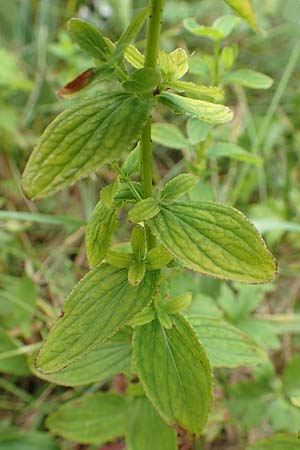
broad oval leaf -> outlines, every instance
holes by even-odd
[[[252,4],[251,0],[225,0],[225,1],[233,10],[237,12],[239,16],[246,20],[255,30],[258,30],[257,22],[254,9],[252,5]]]
[[[205,316],[192,316],[189,319],[199,338],[206,352],[213,367],[225,367],[232,368],[242,366],[250,366],[258,364],[266,360],[267,356],[264,350],[254,341],[237,328],[222,320]]]
[[[246,450],[299,450],[299,437],[295,434],[277,434],[279,435],[274,435],[266,439],[258,441],[251,445],[246,448]]]
[[[188,98],[167,92],[162,92],[158,97],[160,102],[176,113],[183,114],[194,117],[207,122],[216,124],[225,123],[233,119],[233,112],[227,107],[223,105],[211,103],[206,101]]]
[[[197,176],[190,174],[181,174],[168,181],[162,190],[161,195],[162,200],[168,200],[166,201],[172,200],[184,194],[194,188],[199,180]]]
[[[104,37],[100,30],[90,23],[78,18],[74,18],[69,20],[68,27],[70,34],[73,39],[82,50],[92,57],[97,59],[101,61],[108,61],[112,53],[113,47],[112,43],[110,46],[108,39]]]
[[[244,149],[238,145],[230,143],[216,142],[211,145],[206,149],[205,153],[208,158],[216,158],[227,157],[236,160],[249,163],[254,164],[258,166],[261,166],[263,162],[263,159],[257,155],[249,152]]]
[[[44,373],[52,373],[60,370],[91,351],[114,334],[140,311],[149,304],[155,291],[157,283],[157,272],[153,271],[147,272],[143,280],[138,287],[133,287],[128,284],[128,273],[126,269],[119,269],[105,263],[94,268],[77,284],[66,301],[62,315],[54,324],[46,340],[37,354],[36,365],[39,370]]]
[[[56,411],[47,417],[46,424],[53,434],[56,434],[70,440],[85,444],[95,444],[100,445],[104,443],[115,439],[125,434],[125,419],[127,412],[127,404],[125,398],[119,394],[109,393],[95,393],[68,402],[59,407]]]
[[[201,273],[216,277],[251,283],[264,283],[272,280],[277,272],[277,265],[275,260],[267,249],[263,240],[255,228],[242,213],[231,207],[211,202],[181,202],[177,201],[170,204],[161,204],[160,212],[153,218],[149,222],[154,233],[171,254],[176,257],[186,266]]]
[[[121,157],[123,153],[132,149],[140,136],[141,130],[147,119],[153,104],[150,99],[141,99],[134,95],[119,91],[115,92],[101,93],[79,102],[63,112],[47,127],[30,157],[23,175],[23,190],[32,199],[45,197],[52,194],[58,190],[71,185],[81,178],[97,170],[108,162]]]
[[[117,219],[117,213],[115,208],[107,208],[101,199],[96,206],[87,225],[85,237],[88,263],[90,267],[92,267],[100,263],[106,255],[110,245],[112,236],[117,227],[118,222]]]
[[[21,345],[11,337],[7,335],[7,333],[0,327],[0,373],[4,373],[16,375],[21,376],[25,376],[29,374],[29,370],[25,355],[22,354],[3,359],[1,355],[18,349]],[[2,307],[3,309],[3,302]]]
[[[61,448],[53,437],[49,433],[37,431],[27,430],[23,430],[13,427],[7,429],[5,428],[1,430],[0,439],[0,450],[60,450]]]
[[[209,133],[212,129],[213,125],[209,123],[200,121],[200,120],[194,118],[190,118],[187,123],[187,131],[188,137],[193,146],[194,145],[195,145],[206,140]]]
[[[156,199],[150,197],[145,199],[144,199],[137,203],[129,213],[129,220],[133,223],[138,223],[140,222],[151,218],[158,214],[160,209],[159,204]]]
[[[128,450],[177,450],[177,434],[175,430],[170,427],[162,420],[149,402],[146,397],[135,397],[130,405],[127,427],[126,442],[126,446]]]
[[[133,74],[129,80],[123,83],[123,86],[126,91],[140,94],[150,92],[160,83],[160,75],[155,69],[151,68],[142,68],[133,73]]]
[[[266,75],[262,73],[248,69],[240,69],[235,71],[227,73],[222,77],[221,82],[225,84],[233,83],[234,84],[238,84],[248,88],[257,89],[269,89],[273,84],[273,79]]]
[[[63,386],[78,386],[103,381],[115,375],[129,371],[131,366],[131,343],[124,341],[119,341],[114,339],[103,343],[86,355],[60,371],[52,374],[44,375],[35,368],[34,363],[34,357],[30,361],[30,367],[34,375],[51,383]]]
[[[160,144],[164,146],[169,148],[181,150],[186,148],[190,148],[190,144],[187,138],[186,138],[178,127],[172,124],[162,123],[156,123],[152,125],[151,134],[152,139],[155,143]]]
[[[186,319],[179,315],[172,316],[173,328],[166,330],[157,319],[146,325],[135,329],[133,348],[134,364],[143,387],[148,397],[163,419],[171,425],[176,424],[196,435],[200,435],[205,425],[212,398],[212,375],[210,365],[205,352],[192,328]]]

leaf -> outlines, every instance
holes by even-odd
[[[183,22],[185,29],[194,35],[206,37],[217,41],[222,39],[222,35],[220,31],[217,29],[212,28],[214,27],[206,27],[202,25],[199,25],[195,18],[188,18],[183,21]]]
[[[238,15],[244,19],[256,30],[258,30],[258,27],[256,18],[253,6],[251,0],[225,0],[225,1],[233,10],[237,12]]]
[[[114,250],[107,252],[106,258],[105,258],[108,263],[116,267],[121,268],[129,268],[130,265],[132,261],[132,254],[127,253],[123,252],[113,251]]]
[[[160,83],[160,75],[155,69],[151,68],[142,68],[133,73],[130,79],[123,84],[124,89],[128,92],[134,93],[141,94],[153,91],[156,86]]]
[[[164,307],[165,312],[169,314],[175,314],[180,312],[189,307],[192,301],[192,294],[190,293],[186,293],[182,295],[180,295],[169,300],[163,305]]]
[[[128,46],[135,39],[139,32],[149,12],[149,7],[146,7],[135,17],[133,19],[124,32],[123,32],[118,41],[112,57],[113,60],[116,61],[123,57],[124,52]]]
[[[129,323],[129,325],[133,327],[138,326],[140,326],[148,323],[152,321],[156,318],[156,313],[153,304],[145,308],[132,319]]]
[[[205,152],[206,156],[210,159],[216,158],[227,157],[232,159],[249,163],[254,164],[257,166],[261,166],[263,163],[263,159],[255,154],[250,153],[238,145],[231,143],[216,142],[207,148]]]
[[[101,199],[97,204],[87,225],[85,237],[87,256],[89,267],[94,267],[102,261],[108,250],[111,242],[112,236],[118,225],[116,208],[107,208]]]
[[[161,192],[161,197],[163,201],[169,201],[181,196],[190,190],[193,189],[199,180],[197,176],[190,174],[181,174],[171,179],[169,182],[166,183]]]
[[[95,444],[100,445],[104,443],[115,439],[125,434],[125,419],[127,412],[127,406],[125,398],[118,394],[110,393],[94,393],[96,394],[87,395],[68,402],[62,405],[53,413],[46,418],[46,425],[54,435],[56,434],[70,440],[85,444]]]
[[[233,118],[233,113],[228,107],[218,104],[211,103],[206,101],[188,98],[167,92],[162,92],[158,97],[160,102],[176,113],[183,114],[194,117],[207,122],[216,124],[225,123],[229,121]]]
[[[159,51],[159,59],[160,69],[164,79],[166,81],[176,80],[181,78],[187,73],[188,69],[188,57],[184,49],[178,48],[168,55],[165,51]]]
[[[114,334],[127,323],[140,311],[149,304],[156,288],[157,280],[157,273],[153,271],[148,272],[139,287],[130,287],[127,281],[127,269],[119,269],[104,263],[91,270],[75,287],[67,299],[65,304],[63,313],[53,326],[46,340],[39,351],[36,360],[37,368],[44,373],[57,372],[91,351]]]
[[[81,19],[75,18],[71,18],[68,23],[68,29],[71,36],[78,46],[85,52],[90,56],[104,62],[108,61],[112,54],[112,48],[109,44],[107,39],[103,35],[95,26]]]
[[[166,265],[172,260],[172,256],[162,247],[157,247],[150,249],[150,250],[147,255],[146,263],[148,271],[149,270],[155,270],[160,269]]]
[[[138,286],[144,278],[146,270],[146,265],[144,261],[134,260],[130,264],[128,272],[128,281],[131,286]]]
[[[134,364],[143,387],[148,397],[163,419],[171,425],[177,424],[190,432],[199,436],[205,425],[212,398],[212,377],[210,365],[204,350],[190,325],[182,316],[172,316],[173,326],[170,330],[164,329],[158,320],[135,329],[133,345],[133,352]]]
[[[261,440],[247,447],[246,450],[299,450],[299,440],[297,434],[277,434],[279,435],[274,435],[269,438]]]
[[[176,431],[168,426],[159,416],[149,402],[146,397],[135,397],[130,405],[126,437],[126,448],[129,450],[177,450],[177,435]]]
[[[71,95],[80,91],[85,87],[89,85],[95,78],[95,68],[89,68],[83,72],[73,80],[65,85],[64,87],[58,90],[58,95],[63,96],[67,96]]]
[[[100,93],[79,102],[63,112],[47,127],[30,157],[23,175],[23,188],[26,194],[33,199],[45,197],[52,194],[58,190],[71,185],[79,179],[97,170],[108,162],[121,157],[124,152],[131,150],[140,136],[141,130],[149,115],[153,102],[149,99],[140,99],[133,95],[123,92],[109,92],[107,93]]]
[[[291,398],[296,397],[300,397],[300,357],[295,355],[289,362],[284,371],[282,381],[283,385],[283,389],[286,395],[287,395]]]
[[[134,45],[129,45],[126,49],[124,55],[125,58],[134,68],[139,69],[143,68],[145,63],[145,58]]]
[[[206,122],[198,121],[200,120],[194,118],[190,118],[188,121],[187,126],[187,131],[188,137],[192,145],[196,145],[201,142],[204,142],[207,138],[207,137],[213,126],[212,124]]]
[[[226,74],[221,78],[221,83],[226,84],[232,83],[241,85],[248,88],[255,89],[269,89],[273,84],[273,79],[266,75],[262,73],[254,71],[250,69],[240,69]]]
[[[0,359],[0,373],[4,373],[16,375],[21,376],[25,376],[29,374],[29,371],[25,355],[20,355],[2,359]],[[4,330],[0,327],[0,357],[4,353],[17,349],[21,346],[17,342],[7,335]]]
[[[266,360],[267,355],[263,349],[254,341],[237,328],[222,320],[208,317],[196,315],[189,318],[191,324],[195,330],[206,352],[213,367],[226,367],[233,368],[241,366],[252,366],[260,363]]]
[[[173,256],[178,258],[185,266],[201,273],[219,278],[224,278],[256,284],[271,281],[277,273],[277,263],[266,247],[264,242],[252,224],[248,221],[244,215],[235,209],[227,206],[211,202],[177,202],[170,204],[161,204],[159,213],[149,221],[152,230],[159,240]]]
[[[215,20],[213,24],[213,28],[219,31],[221,35],[222,39],[226,39],[233,31],[236,26],[240,23],[240,19],[237,17],[233,15],[228,14],[220,17]]]
[[[121,168],[122,171],[127,178],[129,178],[139,170],[140,164],[140,147],[138,144],[135,149],[131,151],[129,155],[123,164]]]
[[[192,82],[184,81],[171,81],[167,83],[167,87],[175,90],[181,93],[185,92],[192,95],[209,97],[213,98],[217,100],[224,100],[224,94],[222,90],[218,87],[210,86],[198,85]]]
[[[181,150],[190,146],[189,142],[180,130],[179,128],[172,124],[156,124],[158,123],[152,125],[152,140],[156,143],[160,144],[169,148]]]
[[[100,195],[100,197],[104,205],[108,208],[112,208],[113,206],[114,200],[116,195],[120,189],[121,185],[121,184],[118,178],[114,181],[114,182],[102,188]]]
[[[77,386],[89,384],[97,382],[101,382],[120,373],[130,371],[131,361],[131,346],[129,342],[123,341],[111,340],[103,343],[82,358],[71,364],[67,367],[56,373],[45,375],[38,371],[34,365],[34,357],[30,362],[30,367],[33,374],[38,377],[51,383],[64,386]],[[117,336],[113,339],[118,339]]]
[[[8,429],[1,429],[0,440],[0,450],[60,450],[60,447],[53,437],[49,433],[37,431],[25,430],[24,431],[20,429],[12,427]]]
[[[146,242],[146,236],[144,228],[138,225],[133,228],[131,235],[131,246],[134,257],[138,260],[143,260],[146,254],[147,247]]]
[[[160,209],[159,206],[158,201],[151,197],[143,200],[142,200],[135,205],[131,211],[130,211],[128,216],[130,221],[133,223],[138,223],[151,218],[158,214]]]

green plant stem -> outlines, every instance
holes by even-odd
[[[145,68],[156,68],[159,46],[161,27],[161,23],[164,0],[150,0],[150,12],[147,29],[146,43],[145,64]],[[142,132],[140,147],[141,145],[141,180],[145,199],[152,196],[153,163],[152,151],[151,128],[152,119],[150,116]],[[149,250],[155,246],[155,239],[149,228],[146,228],[146,232],[148,247]]]

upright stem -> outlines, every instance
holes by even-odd
[[[150,0],[150,12],[147,29],[146,43],[145,66],[147,68],[156,68],[158,55],[163,7],[164,0]],[[152,152],[151,127],[152,119],[150,116],[142,132],[141,141],[141,180],[145,199],[152,196],[153,161]],[[155,244],[155,240],[148,227],[146,229],[148,248],[152,248]]]

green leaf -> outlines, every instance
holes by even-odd
[[[133,74],[129,80],[123,83],[124,89],[128,92],[134,93],[141,94],[153,91],[156,86],[160,83],[160,75],[155,69],[151,68],[142,68],[133,73]]]
[[[124,52],[128,46],[135,39],[139,32],[149,12],[149,7],[146,7],[134,18],[127,28],[122,34],[119,39],[113,53],[112,60],[117,61],[123,57]]]
[[[110,246],[112,236],[118,225],[116,208],[107,208],[101,199],[96,206],[88,223],[85,236],[87,256],[89,267],[93,267],[101,262],[105,256]]]
[[[161,247],[156,247],[152,249],[148,252],[146,261],[147,269],[150,270],[155,270],[160,269],[169,263],[172,259],[172,257],[169,252],[167,252],[164,248],[160,246]]]
[[[230,83],[242,85],[242,86],[253,89],[269,89],[273,84],[273,79],[266,75],[259,72],[254,71],[250,69],[240,69],[226,74],[221,78],[221,83],[226,84],[230,84]]]
[[[136,69],[140,69],[144,67],[145,61],[144,55],[142,55],[136,47],[132,45],[129,45],[126,49],[124,55],[125,59]]]
[[[118,178],[114,181],[114,182],[106,186],[101,190],[100,197],[104,205],[108,208],[112,208],[114,201],[116,195],[120,188],[120,182]]]
[[[180,312],[189,307],[191,303],[192,299],[192,294],[190,293],[186,293],[182,295],[180,295],[169,300],[163,305],[165,311],[169,314],[175,314]]]
[[[145,259],[144,258],[146,254],[146,237],[144,228],[141,226],[135,226],[132,231],[131,236],[131,245],[132,251],[135,257],[139,260]]]
[[[134,363],[142,385],[148,397],[163,419],[171,425],[177,424],[190,432],[199,436],[205,425],[212,398],[212,375],[210,366],[204,350],[190,325],[182,316],[172,316],[173,326],[170,330],[164,329],[158,320],[135,329],[133,348]]]
[[[41,198],[52,194],[58,190],[71,185],[79,179],[91,173],[96,171],[106,163],[121,157],[123,153],[132,149],[140,136],[141,130],[149,115],[152,107],[152,101],[148,99],[140,99],[134,95],[123,92],[100,93],[77,103],[62,113],[47,127],[30,157],[23,175],[23,187],[26,194],[31,198]]]
[[[207,137],[213,126],[212,124],[206,122],[198,121],[200,120],[194,118],[190,118],[188,121],[187,126],[187,132],[189,140],[192,144],[192,145],[196,145],[201,142],[204,142],[207,138]]]
[[[209,38],[215,41],[221,40],[222,39],[222,35],[220,31],[217,29],[212,28],[214,27],[206,27],[202,25],[199,25],[195,18],[188,18],[183,21],[183,22],[185,29],[191,33],[197,36],[200,36]]]
[[[151,306],[145,308],[139,313],[130,321],[128,325],[133,326],[131,327],[140,326],[146,324],[152,321],[156,318],[156,312],[152,304]]]
[[[7,429],[1,430],[0,439],[0,450],[60,450],[60,447],[53,437],[48,433],[44,432],[27,430],[23,430],[16,428],[11,428]]]
[[[213,98],[217,100],[224,100],[224,94],[221,88],[212,86],[208,86],[198,85],[192,82],[184,81],[171,81],[167,83],[167,87],[175,90],[181,93],[185,92],[192,95],[209,97]]]
[[[233,10],[237,12],[238,15],[244,19],[256,30],[258,30],[257,22],[253,6],[252,5],[251,0],[225,0],[225,1]]]
[[[164,92],[158,96],[160,102],[176,113],[183,114],[194,117],[207,122],[216,124],[225,123],[229,121],[233,118],[233,113],[228,107],[218,104],[211,103],[206,101],[188,98],[167,92]]]
[[[20,355],[2,359],[0,359],[0,373],[4,373],[16,375],[21,376],[25,376],[29,374],[29,371],[25,355]],[[2,328],[0,328],[0,355],[7,352],[18,349],[20,346],[20,344],[12,338],[8,336]]]
[[[151,197],[146,199],[142,200],[135,205],[131,211],[130,211],[128,216],[130,221],[133,223],[138,223],[151,218],[158,214],[160,209],[159,206],[158,201]]]
[[[296,398],[300,397],[300,357],[295,355],[289,362],[284,371],[282,380],[283,384],[283,389],[286,395],[287,395],[291,398],[295,397]]]
[[[179,128],[172,124],[156,124],[158,123],[152,125],[152,139],[155,143],[160,144],[164,146],[169,148],[181,150],[190,146],[189,142],[180,130]]]
[[[75,287],[66,301],[63,313],[53,326],[46,340],[38,353],[36,360],[37,368],[44,373],[57,372],[91,351],[114,334],[127,323],[140,311],[149,304],[156,288],[157,280],[157,273],[153,271],[146,273],[144,280],[138,287],[132,287],[127,283],[127,269],[119,269],[107,264],[101,264],[90,271]]]
[[[128,274],[128,283],[132,286],[138,286],[144,278],[146,271],[146,265],[144,261],[138,260],[133,260],[130,265],[129,267]]]
[[[121,169],[124,174],[127,178],[129,178],[133,175],[138,172],[140,165],[140,147],[138,144],[135,149],[131,151],[129,155],[122,165]]]
[[[164,79],[166,81],[176,80],[181,78],[187,73],[188,69],[188,57],[184,49],[178,48],[168,55],[165,51],[159,51],[159,59],[160,69]]]
[[[112,250],[107,253],[106,258],[105,258],[108,263],[116,267],[121,268],[129,268],[130,265],[132,261],[132,254],[127,253],[123,252],[115,251]]]
[[[206,352],[213,367],[226,367],[233,368],[241,366],[252,366],[260,363],[266,360],[267,355],[263,349],[253,340],[243,333],[237,328],[222,320],[217,319],[204,316],[196,316],[189,317],[190,321],[204,347]]]
[[[110,393],[94,393],[96,394],[87,395],[68,402],[59,407],[56,411],[47,417],[46,421],[46,425],[54,435],[56,434],[70,440],[85,444],[95,444],[100,445],[113,440],[125,434],[125,420],[127,412],[127,404],[125,398],[118,394]]]
[[[227,157],[232,159],[249,163],[254,164],[257,166],[261,166],[263,162],[262,158],[252,153],[250,153],[238,145],[231,143],[215,142],[210,146],[206,149],[205,153],[208,159],[212,159],[216,158]]]
[[[167,425],[159,416],[149,402],[146,397],[137,397],[132,400],[130,405],[126,437],[126,448],[129,450],[177,450],[177,435],[176,431]]]
[[[161,194],[161,199],[164,201],[174,200],[176,198],[181,196],[195,187],[195,186],[199,180],[197,176],[190,174],[180,174],[169,181],[163,188]]]
[[[184,20],[184,25],[187,31],[195,35],[199,36],[206,37],[214,41],[220,41],[227,38],[229,36],[240,21],[240,19],[235,16],[231,15],[226,15],[220,17],[214,21],[212,26],[210,27],[203,26],[198,24],[195,18],[188,18]]]
[[[277,434],[279,435],[274,435],[269,438],[261,440],[247,447],[246,450],[299,450],[299,440],[297,434]]]
[[[30,368],[34,375],[51,383],[64,386],[79,386],[103,381],[118,374],[130,371],[131,363],[131,346],[129,342],[123,341],[117,341],[117,334],[114,340],[105,342],[92,351],[69,366],[56,373],[45,375],[38,371],[34,365],[34,357],[30,361]]]
[[[173,256],[178,258],[186,267],[207,275],[251,283],[264,283],[272,280],[277,272],[277,265],[275,260],[267,249],[263,240],[252,224],[236,209],[223,205],[211,202],[177,202],[170,204],[161,204],[160,212],[149,221],[152,230],[159,240]]]
[[[240,23],[240,19],[237,17],[233,15],[225,15],[216,19],[213,24],[213,28],[219,31],[222,37],[222,39],[226,39],[233,31],[236,26]]]
[[[90,56],[104,62],[108,61],[112,54],[112,46],[108,42],[108,41],[98,29],[93,25],[81,19],[75,18],[68,21],[68,28],[71,36],[80,48]]]

